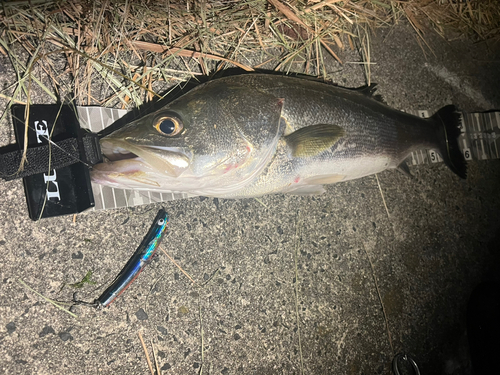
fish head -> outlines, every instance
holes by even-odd
[[[270,161],[284,129],[281,119],[283,100],[263,92],[237,85],[232,81],[228,85],[222,79],[203,84],[162,108],[126,125],[101,140],[102,151],[108,160],[95,166],[92,175],[94,182],[117,187],[164,191],[183,191],[208,195],[212,192],[233,191],[255,178]]]

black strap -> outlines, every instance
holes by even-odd
[[[40,173],[47,173],[51,170],[62,168],[80,162],[82,162],[89,167],[102,161],[102,156],[100,148],[99,138],[96,134],[85,132],[78,138],[70,138],[58,142],[46,144],[38,147],[28,147],[26,155],[26,160],[23,170],[19,170],[23,154],[23,150],[17,150],[0,154],[0,177],[7,181],[29,176]]]

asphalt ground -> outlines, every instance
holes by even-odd
[[[325,195],[310,197],[275,195],[257,199],[227,200],[197,197],[135,208],[83,213],[74,218],[67,216],[32,222],[28,217],[21,181],[0,182],[0,370],[3,374],[149,374],[148,364],[138,333],[142,336],[154,366],[153,351],[163,374],[389,374],[391,362],[397,352],[411,353],[423,374],[471,374],[465,323],[466,306],[471,291],[480,281],[499,278],[500,160],[469,163],[468,179],[460,180],[442,164],[411,167],[412,179],[396,171],[387,171],[375,176],[329,186]],[[410,27],[402,25],[371,34],[371,78],[388,104],[397,109],[437,109],[452,102],[464,111],[500,109],[500,55],[494,44],[445,40],[430,32],[424,37],[433,51],[424,50]],[[103,291],[140,243],[159,208],[164,206],[171,218],[163,246],[176,265],[161,251],[127,291],[104,312],[80,305],[72,309],[78,318],[65,314],[20,283],[19,279],[44,296],[61,301],[70,301],[76,291],[79,299],[91,301]],[[331,61],[328,67],[330,77],[341,86],[356,87],[367,82],[357,51],[340,52],[344,65]],[[2,87],[16,79],[7,59],[2,58]],[[14,141],[8,117],[1,125],[1,146]],[[95,283],[77,290],[66,285],[81,280],[90,269]],[[37,103],[53,103],[42,92],[33,96]]]

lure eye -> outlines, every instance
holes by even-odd
[[[162,226],[165,222],[165,220],[163,219],[159,219],[157,223],[158,225]]]
[[[174,136],[178,134],[183,130],[183,126],[180,120],[174,117],[166,116],[167,117],[162,117],[157,120],[154,126],[158,132],[164,135],[169,136]]]

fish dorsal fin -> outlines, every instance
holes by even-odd
[[[368,97],[377,101],[385,104],[385,102],[382,97],[381,95],[377,94],[376,95],[377,85],[376,83],[370,83],[372,84],[357,89],[358,92]]]
[[[365,95],[370,97],[373,96],[373,95],[377,89],[377,84],[375,83],[370,83],[372,84],[368,85],[358,88],[357,91]]]
[[[285,139],[288,145],[291,148],[293,157],[312,157],[328,149],[338,141],[342,137],[345,135],[344,129],[336,125],[330,124],[318,124],[302,128],[286,136]]]

